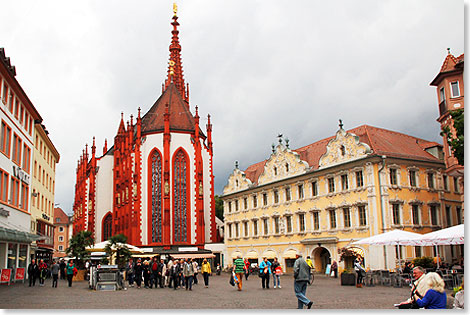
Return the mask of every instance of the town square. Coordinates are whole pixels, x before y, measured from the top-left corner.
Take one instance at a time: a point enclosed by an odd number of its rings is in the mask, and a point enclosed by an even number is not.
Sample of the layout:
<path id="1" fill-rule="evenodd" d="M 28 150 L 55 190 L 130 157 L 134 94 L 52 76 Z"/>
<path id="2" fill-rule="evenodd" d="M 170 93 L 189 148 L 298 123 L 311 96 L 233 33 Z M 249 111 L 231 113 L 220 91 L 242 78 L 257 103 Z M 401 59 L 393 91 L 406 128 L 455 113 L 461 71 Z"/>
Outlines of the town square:
<path id="1" fill-rule="evenodd" d="M 467 4 L 459 0 L 309 1 L 216 1 L 212 0 L 178 1 L 95 1 L 28 0 L 6 3 L 0 14 L 0 287 L 1 309 L 418 309 L 464 309 L 464 14 Z"/>

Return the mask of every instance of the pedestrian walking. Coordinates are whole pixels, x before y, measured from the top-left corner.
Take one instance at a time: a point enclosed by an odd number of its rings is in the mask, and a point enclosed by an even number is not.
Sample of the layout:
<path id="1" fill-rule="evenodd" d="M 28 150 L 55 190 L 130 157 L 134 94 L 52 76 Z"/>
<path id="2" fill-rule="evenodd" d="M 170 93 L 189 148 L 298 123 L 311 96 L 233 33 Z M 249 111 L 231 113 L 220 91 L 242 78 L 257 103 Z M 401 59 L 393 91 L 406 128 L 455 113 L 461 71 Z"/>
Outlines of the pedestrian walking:
<path id="1" fill-rule="evenodd" d="M 172 274 L 171 276 L 172 271 L 172 267 L 174 263 L 174 261 L 171 257 L 169 261 L 167 264 L 167 272 L 166 270 L 167 277 L 167 281 L 166 285 L 170 288 L 172 288 Z"/>
<path id="2" fill-rule="evenodd" d="M 72 285 L 72 281 L 73 277 L 77 272 L 77 270 L 73 262 L 73 260 L 70 260 L 66 268 L 66 273 L 68 282 L 68 286 L 71 287 Z"/>
<path id="3" fill-rule="evenodd" d="M 250 271 L 250 264 L 249 262 L 245 257 L 244 262 L 244 266 L 245 280 L 248 280 L 249 275 Z"/>
<path id="4" fill-rule="evenodd" d="M 209 284 L 209 275 L 211 275 L 211 270 L 210 263 L 208 263 L 207 259 L 204 259 L 202 264 L 201 267 L 201 272 L 203 276 L 204 280 L 205 288 L 208 288 Z"/>
<path id="5" fill-rule="evenodd" d="M 238 279 L 237 286 L 238 284 L 238 291 L 241 291 L 242 289 L 242 283 L 244 271 L 244 262 L 241 257 L 241 255 L 238 255 L 234 262 L 234 266 L 233 269 L 235 274 Z"/>
<path id="6" fill-rule="evenodd" d="M 192 286 L 194 275 L 194 268 L 192 262 L 187 259 L 184 263 L 183 272 L 184 277 L 185 281 L 185 286 L 186 290 L 188 290 L 188 286 L 190 291 L 192 290 Z"/>
<path id="7" fill-rule="evenodd" d="M 332 264 L 331 265 L 331 276 L 334 272 L 334 277 L 337 278 L 337 274 L 338 266 L 336 260 L 333 260 Z"/>
<path id="8" fill-rule="evenodd" d="M 193 281 L 196 286 L 198 283 L 197 274 L 198 276 L 198 264 L 196 260 L 192 259 L 191 260 L 191 261 L 193 265 L 194 272 L 194 276 Z"/>
<path id="9" fill-rule="evenodd" d="M 181 271 L 179 262 L 178 261 L 174 261 L 171 268 L 170 275 L 171 277 L 170 288 L 172 287 L 171 285 L 173 284 L 173 289 L 176 291 L 179 285 L 179 279 Z"/>
<path id="10" fill-rule="evenodd" d="M 166 264 L 165 264 L 163 259 L 160 260 L 161 269 L 160 282 L 161 280 L 160 287 L 163 288 L 164 288 L 166 284 L 167 278 L 167 268 Z"/>
<path id="11" fill-rule="evenodd" d="M 154 284 L 156 289 L 158 286 L 158 282 L 159 262 L 157 259 L 157 257 L 153 257 L 152 261 L 150 264 L 151 275 L 150 279 L 150 283 L 149 287 L 152 288 Z"/>
<path id="12" fill-rule="evenodd" d="M 362 288 L 362 284 L 363 278 L 365 274 L 365 270 L 362 265 L 362 261 L 359 255 L 358 255 L 355 260 L 354 263 L 354 268 L 357 274 L 357 278 L 356 287 L 358 288 Z"/>
<path id="13" fill-rule="evenodd" d="M 280 276 L 282 272 L 282 268 L 279 262 L 278 261 L 277 257 L 275 257 L 273 262 L 271 266 L 271 269 L 273 277 L 273 283 L 274 289 L 279 288 L 281 288 L 280 281 Z"/>
<path id="14" fill-rule="evenodd" d="M 262 288 L 265 289 L 269 289 L 269 285 L 270 275 L 272 273 L 271 268 L 271 264 L 266 257 L 264 257 L 262 262 L 261 262 L 259 267 L 260 269 L 259 271 L 261 275 L 262 283 Z"/>
<path id="15" fill-rule="evenodd" d="M 39 284 L 41 287 L 44 286 L 44 282 L 46 278 L 47 274 L 47 264 L 41 259 L 38 265 L 39 271 Z"/>
<path id="16" fill-rule="evenodd" d="M 59 267 L 60 265 L 60 279 L 65 280 L 66 280 L 66 268 L 67 264 L 65 263 L 64 259 L 61 259 L 60 262 Z"/>
<path id="17" fill-rule="evenodd" d="M 306 292 L 309 280 L 310 280 L 310 267 L 300 254 L 296 254 L 296 260 L 294 264 L 294 286 L 295 294 L 298 300 L 298 309 L 303 309 L 305 304 L 309 310 L 314 303 L 306 297 Z"/>
<path id="18" fill-rule="evenodd" d="M 53 287 L 57 288 L 58 276 L 59 278 L 60 265 L 56 262 L 58 261 L 54 260 L 52 266 L 51 265 L 52 283 L 52 287 Z"/>
<path id="19" fill-rule="evenodd" d="M 148 260 L 144 260 L 143 265 L 143 272 L 144 286 L 147 290 L 149 287 L 149 283 L 151 272 L 149 262 Z"/>
<path id="20" fill-rule="evenodd" d="M 221 273 L 221 267 L 219 263 L 218 263 L 216 267 L 216 273 L 219 277 Z"/>
<path id="21" fill-rule="evenodd" d="M 141 287 L 142 279 L 143 267 L 141 259 L 139 257 L 134 267 L 135 277 L 135 282 L 138 289 L 142 288 Z"/>
<path id="22" fill-rule="evenodd" d="M 133 287 L 134 285 L 134 276 L 135 278 L 134 269 L 134 263 L 133 258 L 130 258 L 127 264 L 126 265 L 126 277 L 128 281 L 129 285 L 129 287 Z"/>
<path id="23" fill-rule="evenodd" d="M 29 285 L 30 287 L 35 285 L 36 280 L 39 274 L 39 269 L 38 264 L 37 264 L 35 259 L 32 259 L 31 262 L 28 267 L 28 271 Z"/>

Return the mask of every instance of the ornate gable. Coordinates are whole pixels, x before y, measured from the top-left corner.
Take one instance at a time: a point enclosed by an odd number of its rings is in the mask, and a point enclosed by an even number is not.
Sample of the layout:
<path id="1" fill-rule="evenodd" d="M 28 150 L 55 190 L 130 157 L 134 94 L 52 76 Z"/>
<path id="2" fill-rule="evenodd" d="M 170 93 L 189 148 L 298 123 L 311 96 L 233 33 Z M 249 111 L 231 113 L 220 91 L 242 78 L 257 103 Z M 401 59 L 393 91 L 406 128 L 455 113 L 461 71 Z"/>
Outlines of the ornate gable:
<path id="1" fill-rule="evenodd" d="M 329 141 L 327 145 L 327 150 L 325 154 L 321 156 L 319 163 L 319 168 L 321 168 L 343 163 L 359 159 L 364 157 L 368 155 L 371 151 L 370 147 L 366 144 L 359 141 L 359 137 L 352 133 L 347 133 L 340 125 L 340 129 L 337 132 L 335 138 Z"/>
<path id="2" fill-rule="evenodd" d="M 235 168 L 233 172 L 229 177 L 227 185 L 224 187 L 223 194 L 225 195 L 250 188 L 252 185 L 252 181 L 247 178 L 244 172 L 238 169 L 238 163 L 236 163 Z"/>
<path id="3" fill-rule="evenodd" d="M 258 185 L 260 185 L 280 180 L 285 178 L 290 177 L 301 174 L 307 171 L 309 167 L 308 163 L 300 159 L 300 155 L 298 153 L 291 150 L 287 147 L 280 141 L 269 158 L 265 163 L 263 172 L 258 179 Z"/>

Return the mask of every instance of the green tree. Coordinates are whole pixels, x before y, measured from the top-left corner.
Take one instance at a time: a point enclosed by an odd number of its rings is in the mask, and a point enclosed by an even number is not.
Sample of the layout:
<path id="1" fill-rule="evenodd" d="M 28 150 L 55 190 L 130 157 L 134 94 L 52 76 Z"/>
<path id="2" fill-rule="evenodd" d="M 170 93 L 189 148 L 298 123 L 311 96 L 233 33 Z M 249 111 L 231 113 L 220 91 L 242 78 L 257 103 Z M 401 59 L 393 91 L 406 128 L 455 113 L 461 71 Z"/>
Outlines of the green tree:
<path id="1" fill-rule="evenodd" d="M 110 257 L 115 254 L 115 262 L 119 268 L 123 268 L 128 260 L 132 254 L 128 247 L 126 246 L 127 238 L 124 234 L 118 234 L 113 236 L 108 239 L 108 243 L 105 247 L 106 252 Z"/>
<path id="2" fill-rule="evenodd" d="M 223 215 L 224 210 L 223 209 L 223 202 L 218 195 L 215 195 L 215 213 L 216 217 L 223 221 L 224 220 Z"/>
<path id="3" fill-rule="evenodd" d="M 447 142 L 451 148 L 453 154 L 457 159 L 460 165 L 464 166 L 464 109 L 460 109 L 456 110 L 450 111 L 450 115 L 453 121 L 453 126 L 455 130 L 455 136 L 447 125 L 442 128 L 441 136 L 445 137 Z"/>
<path id="4" fill-rule="evenodd" d="M 89 258 L 89 252 L 85 248 L 94 244 L 94 240 L 91 231 L 81 231 L 72 236 L 70 240 L 70 246 L 66 250 L 66 254 L 76 257 L 76 265 L 80 270 L 84 265 L 84 261 Z"/>

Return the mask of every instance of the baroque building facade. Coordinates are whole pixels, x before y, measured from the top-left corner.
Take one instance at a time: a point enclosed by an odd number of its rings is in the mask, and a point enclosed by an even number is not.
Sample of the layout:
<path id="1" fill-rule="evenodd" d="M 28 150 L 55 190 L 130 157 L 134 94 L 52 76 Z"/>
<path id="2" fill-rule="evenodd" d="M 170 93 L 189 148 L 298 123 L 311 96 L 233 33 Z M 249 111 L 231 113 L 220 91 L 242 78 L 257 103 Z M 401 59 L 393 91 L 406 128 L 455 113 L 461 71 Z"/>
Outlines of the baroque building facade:
<path id="1" fill-rule="evenodd" d="M 172 23 L 173 28 L 170 48 L 170 57 L 167 77 L 162 87 L 162 94 L 142 117 L 139 109 L 135 122 L 132 114 L 126 123 L 122 115 L 113 147 L 108 148 L 106 141 L 101 156 L 97 153 L 94 138 L 90 153 L 86 146 L 78 162 L 74 206 L 74 232 L 88 230 L 92 232 L 96 242 L 101 242 L 116 234 L 126 234 L 129 243 L 138 246 L 153 247 L 154 253 L 168 253 L 179 250 L 204 251 L 205 244 L 219 241 L 215 218 L 213 162 L 212 126 L 209 114 L 204 134 L 201 128 L 198 107 L 191 113 L 189 99 L 189 87 L 184 81 L 181 57 L 181 47 L 178 36 L 178 18 L 175 11 Z"/>
<path id="2" fill-rule="evenodd" d="M 288 143 L 280 138 L 277 146 L 273 145 L 271 154 L 268 159 L 250 166 L 244 171 L 239 169 L 237 163 L 223 191 L 225 229 L 226 265 L 239 254 L 254 263 L 265 257 L 270 258 L 278 257 L 285 270 L 289 272 L 293 265 L 296 252 L 311 257 L 317 271 L 324 272 L 328 264 L 335 260 L 340 263 L 340 269 L 351 267 L 352 261 L 341 261 L 340 253 L 343 248 L 348 248 L 364 257 L 366 266 L 373 269 L 396 268 L 398 253 L 394 246 L 364 246 L 350 245 L 353 241 L 395 229 L 424 233 L 442 228 L 450 220 L 456 222 L 462 219 L 461 193 L 453 180 L 445 172 L 444 155 L 440 144 L 385 129 L 365 125 L 346 131 L 341 124 L 335 135 L 295 150 L 290 149 Z M 433 254 L 433 248 L 408 247 L 400 248 L 403 259 Z M 456 260 L 460 252 L 454 252 L 452 257 L 445 258 Z"/>

